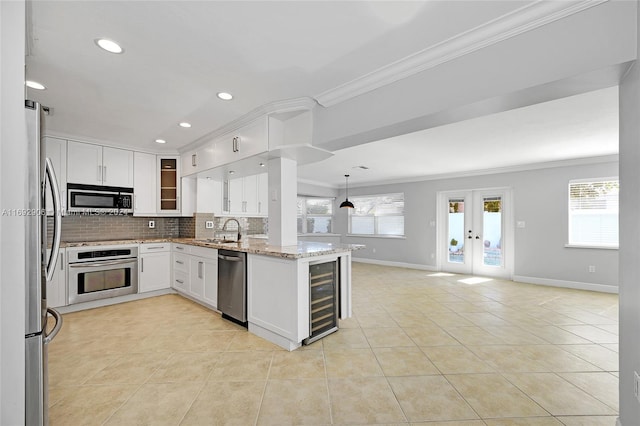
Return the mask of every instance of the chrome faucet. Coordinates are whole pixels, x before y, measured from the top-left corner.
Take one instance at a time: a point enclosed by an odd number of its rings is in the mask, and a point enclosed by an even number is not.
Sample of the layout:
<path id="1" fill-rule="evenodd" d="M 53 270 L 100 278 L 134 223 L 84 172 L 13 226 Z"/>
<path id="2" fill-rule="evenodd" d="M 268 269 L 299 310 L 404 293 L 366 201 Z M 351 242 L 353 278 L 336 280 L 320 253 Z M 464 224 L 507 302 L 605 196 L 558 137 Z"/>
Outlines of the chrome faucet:
<path id="1" fill-rule="evenodd" d="M 234 218 L 230 218 L 226 220 L 223 225 L 222 230 L 225 231 L 226 229 L 227 224 L 231 221 L 235 221 L 237 225 L 238 231 L 237 237 L 237 241 L 240 241 L 241 239 L 241 226 L 238 220 Z"/>

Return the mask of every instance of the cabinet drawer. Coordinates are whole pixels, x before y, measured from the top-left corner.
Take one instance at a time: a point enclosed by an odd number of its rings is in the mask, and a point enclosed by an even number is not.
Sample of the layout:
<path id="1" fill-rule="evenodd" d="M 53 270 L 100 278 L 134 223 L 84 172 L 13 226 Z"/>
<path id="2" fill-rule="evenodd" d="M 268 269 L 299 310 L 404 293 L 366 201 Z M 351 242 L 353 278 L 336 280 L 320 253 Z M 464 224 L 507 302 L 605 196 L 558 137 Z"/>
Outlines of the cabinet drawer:
<path id="1" fill-rule="evenodd" d="M 167 243 L 145 243 L 140 245 L 139 249 L 139 253 L 142 254 L 146 253 L 163 252 L 170 251 L 171 247 L 171 243 L 165 242 Z"/>
<path id="2" fill-rule="evenodd" d="M 173 275 L 172 287 L 178 290 L 185 292 L 189 292 L 189 280 L 188 273 L 186 273 L 175 271 Z"/>
<path id="3" fill-rule="evenodd" d="M 174 272 L 177 272 L 188 273 L 189 267 L 189 256 L 176 253 L 174 253 L 173 256 L 173 268 Z"/>
<path id="4" fill-rule="evenodd" d="M 217 249 L 201 247 L 195 246 L 193 246 L 189 249 L 191 249 L 190 254 L 192 255 L 201 257 L 209 259 L 217 259 Z"/>
<path id="5" fill-rule="evenodd" d="M 192 246 L 184 244 L 181 244 L 173 243 L 172 248 L 175 253 L 190 253 Z"/>

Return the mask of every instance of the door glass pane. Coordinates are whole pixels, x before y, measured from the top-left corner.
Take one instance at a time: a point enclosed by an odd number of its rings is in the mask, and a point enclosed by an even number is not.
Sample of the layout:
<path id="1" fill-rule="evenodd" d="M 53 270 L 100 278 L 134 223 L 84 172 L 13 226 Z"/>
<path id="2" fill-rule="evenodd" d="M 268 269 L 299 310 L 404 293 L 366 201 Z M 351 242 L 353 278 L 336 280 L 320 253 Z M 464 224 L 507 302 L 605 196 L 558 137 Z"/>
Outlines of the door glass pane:
<path id="1" fill-rule="evenodd" d="M 501 197 L 483 197 L 483 264 L 487 266 L 502 266 L 502 204 Z"/>
<path id="2" fill-rule="evenodd" d="M 449 248 L 448 253 L 448 261 L 455 263 L 464 263 L 464 231 L 465 227 L 464 218 L 464 199 L 449 199 L 448 208 L 448 237 L 447 239 Z"/>

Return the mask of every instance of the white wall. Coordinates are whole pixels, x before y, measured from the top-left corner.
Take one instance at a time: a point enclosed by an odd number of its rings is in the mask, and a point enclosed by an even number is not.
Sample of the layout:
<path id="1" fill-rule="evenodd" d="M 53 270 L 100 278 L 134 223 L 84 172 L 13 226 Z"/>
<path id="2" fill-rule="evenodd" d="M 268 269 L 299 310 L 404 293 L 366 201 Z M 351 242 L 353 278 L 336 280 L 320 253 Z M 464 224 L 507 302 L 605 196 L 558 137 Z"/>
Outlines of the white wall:
<path id="1" fill-rule="evenodd" d="M 620 413 L 619 421 L 622 426 L 636 426 L 640 417 L 640 404 L 634 396 L 634 371 L 640 372 L 640 221 L 638 211 L 640 207 L 640 171 L 638 166 L 640 162 L 640 65 L 637 60 L 634 66 L 622 81 L 619 94 L 620 112 L 620 175 L 621 181 L 620 204 L 620 289 L 620 379 L 619 383 Z M 640 1 L 636 18 L 640 21 Z M 640 44 L 637 48 L 640 59 Z"/>
<path id="2" fill-rule="evenodd" d="M 24 208 L 27 204 L 25 196 L 26 190 L 26 134 L 24 104 L 25 1 L 0 1 L 0 191 L 0 210 Z M 0 425 L 24 425 L 25 307 L 25 224 L 24 217 L 1 215 L 0 220 L 0 322 Z"/>
<path id="3" fill-rule="evenodd" d="M 437 192 L 443 191 L 503 187 L 512 187 L 513 193 L 514 221 L 525 221 L 526 227 L 522 229 L 515 229 L 515 254 L 514 275 L 543 280 L 547 279 L 608 286 L 610 291 L 616 291 L 618 284 L 618 250 L 566 248 L 568 233 L 568 182 L 572 179 L 618 176 L 618 162 L 600 163 L 558 167 L 536 170 L 377 186 L 350 188 L 350 196 L 405 192 L 405 239 L 354 237 L 345 236 L 342 242 L 365 244 L 367 249 L 354 252 L 353 257 L 412 264 L 429 269 L 436 269 L 436 242 L 437 222 L 435 228 L 428 223 L 437 220 L 436 208 Z M 347 229 L 347 212 L 337 211 L 335 231 L 346 234 Z M 596 266 L 596 273 L 588 273 L 588 265 Z"/>

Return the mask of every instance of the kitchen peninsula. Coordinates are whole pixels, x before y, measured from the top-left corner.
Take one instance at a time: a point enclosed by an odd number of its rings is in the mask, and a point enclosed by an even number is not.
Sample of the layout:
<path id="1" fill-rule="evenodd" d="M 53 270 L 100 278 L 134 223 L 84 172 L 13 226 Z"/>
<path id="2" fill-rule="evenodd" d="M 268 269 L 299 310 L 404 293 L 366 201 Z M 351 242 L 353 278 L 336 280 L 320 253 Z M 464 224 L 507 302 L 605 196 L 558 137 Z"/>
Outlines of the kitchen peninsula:
<path id="1" fill-rule="evenodd" d="M 342 319 L 351 317 L 351 251 L 360 249 L 364 246 L 313 242 L 299 242 L 295 245 L 285 246 L 270 245 L 266 239 L 247 238 L 238 242 L 221 242 L 211 239 L 181 238 L 168 238 L 71 243 L 65 243 L 67 250 L 95 246 L 140 245 L 141 258 L 145 256 L 143 247 L 170 246 L 171 271 L 170 289 L 217 310 L 217 268 L 218 250 L 229 250 L 247 253 L 246 281 L 247 307 L 247 323 L 249 331 L 288 350 L 293 350 L 301 346 L 303 340 L 311 336 L 310 268 L 319 264 L 334 264 L 337 304 L 335 308 Z M 140 270 L 142 276 L 144 265 L 141 261 Z M 146 291 L 141 287 L 140 292 Z"/>

